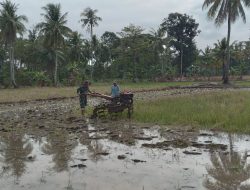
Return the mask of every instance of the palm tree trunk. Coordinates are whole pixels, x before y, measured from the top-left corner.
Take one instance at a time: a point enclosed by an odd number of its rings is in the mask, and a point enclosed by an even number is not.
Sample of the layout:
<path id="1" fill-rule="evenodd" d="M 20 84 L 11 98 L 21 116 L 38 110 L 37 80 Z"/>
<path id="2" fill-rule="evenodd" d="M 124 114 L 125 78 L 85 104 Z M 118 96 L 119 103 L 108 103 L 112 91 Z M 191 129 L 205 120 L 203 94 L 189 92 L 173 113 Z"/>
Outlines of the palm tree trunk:
<path id="1" fill-rule="evenodd" d="M 10 74 L 11 86 L 12 84 L 14 88 L 17 88 L 17 85 L 15 81 L 15 74 L 14 70 L 15 72 L 14 65 L 14 50 L 12 42 L 10 45 L 9 52 L 10 56 L 9 54 L 10 58 Z"/>
<path id="2" fill-rule="evenodd" d="M 90 33 L 91 37 L 90 35 L 91 39 L 91 43 L 92 42 L 93 34 L 93 27 L 94 26 L 90 25 Z"/>
<path id="3" fill-rule="evenodd" d="M 108 47 L 109 54 L 109 58 L 110 66 L 112 61 L 112 56 L 110 47 Z"/>
<path id="4" fill-rule="evenodd" d="M 164 74 L 164 63 L 165 61 L 164 56 L 163 54 L 162 59 L 160 59 L 161 63 L 161 73 L 163 77 Z"/>
<path id="5" fill-rule="evenodd" d="M 91 81 L 93 81 L 93 78 L 94 66 L 93 58 L 91 56 Z"/>
<path id="6" fill-rule="evenodd" d="M 133 62 L 134 67 L 134 71 L 133 74 L 134 72 L 133 77 L 133 82 L 137 82 L 137 77 L 136 64 L 137 60 L 136 62 L 136 53 L 134 53 L 133 60 L 134 64 Z"/>
<path id="7" fill-rule="evenodd" d="M 224 84 L 228 84 L 229 82 L 229 74 L 230 58 L 230 42 L 231 26 L 231 5 L 229 8 L 228 23 L 228 27 L 227 42 L 227 63 L 225 65 L 225 75 L 223 81 Z"/>
<path id="8" fill-rule="evenodd" d="M 90 38 L 91 36 L 90 43 L 90 50 L 91 56 L 90 54 L 91 64 L 91 80 L 93 80 L 93 74 L 94 70 L 93 59 L 94 55 L 93 57 L 93 27 L 94 26 L 90 25 Z"/>
<path id="9" fill-rule="evenodd" d="M 160 64 L 158 61 L 158 51 L 157 53 L 158 49 L 157 51 L 156 47 L 154 47 L 154 64 L 156 65 Z"/>
<path id="10" fill-rule="evenodd" d="M 182 80 L 183 72 L 183 48 L 181 44 L 181 61 L 180 70 L 181 78 Z"/>
<path id="11" fill-rule="evenodd" d="M 222 72 L 222 76 L 223 74 L 222 78 L 223 82 L 225 78 L 225 69 L 226 71 L 225 65 L 227 61 L 226 58 L 227 60 L 227 56 L 224 56 L 223 59 Z"/>
<path id="12" fill-rule="evenodd" d="M 58 79 L 57 81 L 58 77 L 57 74 L 58 76 L 58 59 L 57 52 L 55 52 L 55 65 L 54 78 L 54 85 L 57 86 L 58 84 Z"/>
<path id="13" fill-rule="evenodd" d="M 1 59 L 0 61 L 0 86 L 2 84 L 3 80 L 3 79 L 2 72 L 3 74 L 2 68 L 3 66 L 2 65 L 3 63 Z"/>

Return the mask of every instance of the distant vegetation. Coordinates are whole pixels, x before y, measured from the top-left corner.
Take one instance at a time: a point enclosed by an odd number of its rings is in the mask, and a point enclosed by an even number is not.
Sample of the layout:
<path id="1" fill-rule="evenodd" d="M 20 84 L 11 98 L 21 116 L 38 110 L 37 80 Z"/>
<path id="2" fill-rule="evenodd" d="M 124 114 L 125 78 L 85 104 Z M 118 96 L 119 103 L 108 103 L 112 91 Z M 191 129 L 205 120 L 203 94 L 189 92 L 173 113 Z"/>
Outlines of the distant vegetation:
<path id="1" fill-rule="evenodd" d="M 164 81 L 182 77 L 203 77 L 222 76 L 224 83 L 228 83 L 228 75 L 236 75 L 240 77 L 249 73 L 250 60 L 250 40 L 230 43 L 231 22 L 233 24 L 240 15 L 246 21 L 243 5 L 247 8 L 250 4 L 248 0 L 235 1 L 209 0 L 204 2 L 203 8 L 209 8 L 208 16 L 215 19 L 215 23 L 219 25 L 228 20 L 228 36 L 215 43 L 213 47 L 207 47 L 204 51 L 197 48 L 195 38 L 200 34 L 199 23 L 189 15 L 177 13 L 171 13 L 159 23 L 159 27 L 148 32 L 140 26 L 130 24 L 117 33 L 106 31 L 99 37 L 94 34 L 95 29 L 102 20 L 98 15 L 98 11 L 90 8 L 83 9 L 78 18 L 84 30 L 86 29 L 90 34 L 88 40 L 76 31 L 72 31 L 67 25 L 67 19 L 68 13 L 63 13 L 60 4 L 49 3 L 41 9 L 42 17 L 42 22 L 37 24 L 33 29 L 26 30 L 25 25 L 28 20 L 24 15 L 18 15 L 18 5 L 7 0 L 1 2 L 0 17 L 0 29 L 1 33 L 0 50 L 0 86 L 9 87 L 36 85 L 42 86 L 59 85 L 75 85 L 86 79 L 97 81 L 104 81 L 117 79 L 136 82 L 148 80 L 155 81 Z"/>

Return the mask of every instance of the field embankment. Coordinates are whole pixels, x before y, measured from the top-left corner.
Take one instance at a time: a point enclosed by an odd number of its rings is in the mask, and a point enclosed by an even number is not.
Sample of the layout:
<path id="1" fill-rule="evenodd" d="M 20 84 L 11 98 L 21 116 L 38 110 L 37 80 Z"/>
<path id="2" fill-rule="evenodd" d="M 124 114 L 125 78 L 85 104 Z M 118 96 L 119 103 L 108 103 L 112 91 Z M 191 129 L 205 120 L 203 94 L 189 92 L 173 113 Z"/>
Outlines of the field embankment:
<path id="1" fill-rule="evenodd" d="M 30 88 L 7 89 L 1 89 L 0 92 L 0 103 L 23 102 L 33 101 L 36 100 L 59 99 L 65 98 L 76 97 L 77 96 L 76 91 L 77 87 L 61 87 L 57 88 L 53 87 L 32 87 Z M 158 83 L 150 82 L 146 82 L 144 83 L 128 83 L 120 84 L 120 87 L 122 91 L 140 91 L 152 89 L 159 89 L 167 87 L 185 86 L 194 84 L 194 82 L 166 82 Z M 90 89 L 95 92 L 110 94 L 111 84 L 109 83 L 94 83 L 94 84 L 90 86 Z"/>

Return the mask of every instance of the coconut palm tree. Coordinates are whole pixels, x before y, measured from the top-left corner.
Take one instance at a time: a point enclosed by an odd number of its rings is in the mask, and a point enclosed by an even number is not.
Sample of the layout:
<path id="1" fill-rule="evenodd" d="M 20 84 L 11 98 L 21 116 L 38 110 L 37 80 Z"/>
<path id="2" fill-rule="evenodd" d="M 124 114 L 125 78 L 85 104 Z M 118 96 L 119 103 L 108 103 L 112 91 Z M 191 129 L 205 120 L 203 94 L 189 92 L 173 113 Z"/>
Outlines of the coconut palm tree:
<path id="1" fill-rule="evenodd" d="M 82 19 L 81 17 L 80 23 L 81 21 L 82 23 L 82 28 L 87 27 L 87 31 L 90 32 L 90 36 L 92 41 L 93 35 L 93 29 L 94 27 L 99 25 L 98 22 L 103 20 L 102 19 L 102 18 L 97 16 L 96 13 L 99 11 L 95 9 L 94 10 L 89 7 L 87 7 L 81 14 Z"/>
<path id="2" fill-rule="evenodd" d="M 247 7 L 250 7 L 250 0 L 205 0 L 202 9 L 209 8 L 208 12 L 207 14 L 209 18 L 215 18 L 215 24 L 218 26 L 222 25 L 226 20 L 228 25 L 227 40 L 227 62 L 225 65 L 225 76 L 222 83 L 226 84 L 230 81 L 228 77 L 229 73 L 230 57 L 230 46 L 231 24 L 235 22 L 240 16 L 245 24 L 246 20 L 246 16 L 245 14 L 243 5 Z"/>
<path id="3" fill-rule="evenodd" d="M 73 32 L 68 41 L 68 43 L 70 58 L 71 58 L 73 62 L 77 62 L 79 64 L 81 60 L 83 57 L 83 52 L 84 40 L 82 39 L 82 35 L 77 32 Z"/>
<path id="4" fill-rule="evenodd" d="M 40 31 L 40 34 L 44 36 L 44 43 L 48 48 L 52 48 L 54 50 L 55 54 L 55 59 L 54 57 L 55 62 L 54 75 L 54 83 L 57 87 L 58 83 L 58 52 L 59 50 L 64 44 L 65 37 L 68 37 L 71 33 L 71 29 L 66 26 L 67 21 L 66 18 L 68 13 L 61 14 L 61 5 L 59 4 L 55 4 L 50 3 L 45 6 L 45 7 L 41 8 L 46 12 L 40 15 L 43 15 L 44 21 L 38 24 L 37 27 Z"/>
<path id="5" fill-rule="evenodd" d="M 37 28 L 33 28 L 32 30 L 28 30 L 28 40 L 31 42 L 35 42 L 36 41 L 38 36 L 37 35 L 37 31 L 38 33 Z"/>
<path id="6" fill-rule="evenodd" d="M 0 25 L 1 37 L 5 44 L 7 45 L 8 49 L 10 64 L 10 76 L 11 84 L 15 87 L 17 87 L 15 80 L 14 65 L 14 45 L 18 34 L 22 35 L 25 30 L 26 30 L 24 25 L 23 23 L 28 21 L 27 17 L 23 15 L 17 15 L 18 5 L 15 4 L 8 0 L 5 1 L 0 3 L 2 7 L 0 11 Z"/>
<path id="7" fill-rule="evenodd" d="M 81 23 L 82 21 L 82 28 L 87 27 L 87 31 L 90 32 L 90 42 L 91 40 L 90 47 L 90 53 L 91 65 L 94 61 L 94 56 L 95 58 L 93 47 L 93 29 L 94 27 L 99 25 L 98 22 L 103 20 L 102 19 L 102 18 L 97 16 L 96 13 L 97 15 L 98 10 L 94 9 L 94 10 L 89 7 L 87 7 L 81 14 L 80 16 L 82 17 L 80 21 Z M 93 71 L 93 66 L 92 64 L 91 75 L 91 80 L 93 79 L 93 75 L 92 77 Z"/>

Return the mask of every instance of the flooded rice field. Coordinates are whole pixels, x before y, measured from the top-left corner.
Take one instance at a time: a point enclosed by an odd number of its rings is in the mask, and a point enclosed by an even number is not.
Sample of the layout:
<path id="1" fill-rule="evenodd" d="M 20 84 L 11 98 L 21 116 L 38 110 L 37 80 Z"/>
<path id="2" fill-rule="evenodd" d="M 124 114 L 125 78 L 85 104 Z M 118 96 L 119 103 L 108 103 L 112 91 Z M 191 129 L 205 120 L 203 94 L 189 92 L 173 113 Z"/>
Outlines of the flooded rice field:
<path id="1" fill-rule="evenodd" d="M 250 137 L 217 133 L 209 133 L 205 131 L 197 132 L 190 130 L 185 131 L 160 129 L 159 127 L 155 126 L 149 129 L 127 124 L 113 124 L 100 125 L 96 123 L 84 125 L 76 130 L 46 129 L 37 129 L 33 131 L 26 132 L 22 130 L 0 132 L 0 179 L 1 189 L 8 190 L 30 189 L 34 190 L 51 189 L 65 189 L 69 190 L 92 189 L 187 189 L 249 189 L 249 185 L 250 169 L 248 157 L 248 152 L 250 145 Z"/>
<path id="2" fill-rule="evenodd" d="M 42 190 L 46 189 L 61 190 L 115 190 L 119 189 L 124 190 L 130 189 L 135 190 L 188 190 L 192 189 L 203 190 L 250 190 L 250 136 L 204 131 L 199 131 L 191 127 L 173 128 L 133 124 L 128 121 L 116 122 L 92 120 L 84 120 L 80 117 L 75 116 L 76 99 L 59 101 L 28 103 L 21 105 L 0 105 L 0 189 L 7 190 Z"/>

